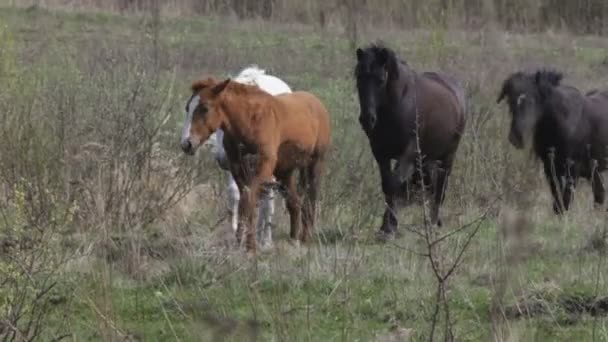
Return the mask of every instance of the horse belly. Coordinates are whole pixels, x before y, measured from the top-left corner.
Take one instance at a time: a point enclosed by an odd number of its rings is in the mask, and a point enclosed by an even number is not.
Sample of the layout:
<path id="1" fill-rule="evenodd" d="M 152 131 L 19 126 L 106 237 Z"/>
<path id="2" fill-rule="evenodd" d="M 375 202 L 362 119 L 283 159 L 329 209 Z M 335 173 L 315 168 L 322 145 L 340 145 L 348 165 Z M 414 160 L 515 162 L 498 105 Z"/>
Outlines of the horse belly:
<path id="1" fill-rule="evenodd" d="M 302 147 L 294 143 L 289 142 L 283 144 L 279 147 L 277 163 L 276 169 L 281 172 L 287 171 L 291 170 L 295 168 L 300 168 L 308 165 L 312 151 Z"/>

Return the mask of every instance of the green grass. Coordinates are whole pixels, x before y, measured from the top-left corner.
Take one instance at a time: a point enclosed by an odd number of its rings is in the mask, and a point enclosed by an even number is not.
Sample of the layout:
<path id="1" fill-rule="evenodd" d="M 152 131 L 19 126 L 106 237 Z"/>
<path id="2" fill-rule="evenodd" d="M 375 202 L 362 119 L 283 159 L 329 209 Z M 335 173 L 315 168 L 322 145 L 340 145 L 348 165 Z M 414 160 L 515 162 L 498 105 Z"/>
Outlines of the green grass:
<path id="1" fill-rule="evenodd" d="M 435 296 L 434 279 L 420 238 L 402 228 L 403 238 L 383 246 L 372 239 L 381 219 L 382 201 L 376 167 L 357 120 L 358 104 L 351 75 L 355 57 L 346 39 L 337 32 L 321 32 L 305 27 L 254 22 L 234 23 L 218 18 L 163 18 L 160 30 L 158 79 L 147 73 L 146 96 L 169 94 L 172 115 L 163 149 L 178 154 L 174 139 L 180 128 L 189 83 L 202 74 L 230 75 L 246 64 L 256 63 L 285 79 L 295 89 L 305 89 L 319 95 L 332 114 L 334 148 L 325 179 L 318 238 L 310 248 L 293 248 L 286 243 L 287 218 L 282 205 L 277 205 L 277 249 L 250 260 L 235 249 L 226 250 L 214 244 L 214 222 L 223 214 L 224 184 L 209 156 L 202 172 L 218 189 L 220 197 L 208 196 L 183 220 L 162 220 L 137 231 L 147 250 L 168 252 L 130 255 L 131 235 L 113 234 L 121 251 L 114 261 L 105 260 L 102 254 L 76 251 L 75 264 L 61 272 L 44 340 L 67 334 L 74 340 L 100 340 L 128 336 L 147 341 L 245 340 L 257 336 L 260 340 L 317 341 L 368 341 L 390 335 L 395 327 L 412 329 L 413 339 L 427 339 Z M 517 264 L 504 260 L 509 251 L 501 236 L 500 215 L 490 215 L 481 226 L 450 285 L 450 311 L 458 341 L 485 341 L 493 339 L 490 309 L 501 268 L 509 267 L 503 308 L 514 306 L 522 296 L 531 293 L 605 295 L 608 291 L 598 253 L 586 247 L 595 230 L 604 224 L 602 214 L 591 211 L 589 187 L 580 186 L 575 207 L 563 221 L 551 215 L 548 190 L 537 172 L 505 164 L 503 160 L 521 161 L 525 159 L 506 144 L 507 116 L 503 108 L 493 105 L 498 87 L 507 74 L 531 63 L 549 63 L 567 70 L 573 81 L 584 80 L 583 89 L 607 83 L 604 75 L 587 71 L 590 66 L 597 65 L 605 48 L 589 46 L 589 37 L 517 36 L 495 33 L 496 39 L 482 39 L 478 33 L 420 32 L 363 33 L 363 39 L 383 38 L 417 68 L 442 68 L 464 79 L 472 95 L 473 108 L 489 108 L 491 119 L 476 133 L 469 127 L 458 157 L 444 211 L 447 230 L 477 219 L 485 209 L 483 204 L 512 188 L 524 187 L 533 197 L 529 212 L 534 229 L 525 232 Z M 73 95 L 76 120 L 99 109 L 101 113 L 124 108 L 120 102 L 103 106 L 122 92 L 107 85 L 134 80 L 142 65 L 149 64 L 153 44 L 147 17 L 121 17 L 109 14 L 63 12 L 1 8 L 0 21 L 12 32 L 18 50 L 18 66 L 28 71 L 44 95 L 58 89 Z M 607 319 L 566 313 L 556 300 L 546 299 L 548 313 L 508 320 L 508 330 L 517 341 L 591 340 L 594 324 L 597 340 L 608 340 Z M 418 206 L 402 210 L 402 227 L 421 223 Z M 463 234 L 450 239 L 442 251 L 449 260 L 464 242 Z M 100 239 L 98 230 L 79 232 L 67 246 Z M 89 65 L 106 59 L 115 70 L 94 69 L 100 74 L 89 74 Z M 474 109 L 468 122 L 472 128 L 481 113 Z M 498 205 L 502 210 L 512 204 L 503 199 Z M 132 263 L 143 272 L 127 271 Z M 532 188 L 526 188 L 526 178 L 533 178 Z M 90 129 L 90 122 L 74 122 Z M 597 284 L 598 264 L 602 270 Z M 52 106 L 49 115 L 59 110 Z"/>

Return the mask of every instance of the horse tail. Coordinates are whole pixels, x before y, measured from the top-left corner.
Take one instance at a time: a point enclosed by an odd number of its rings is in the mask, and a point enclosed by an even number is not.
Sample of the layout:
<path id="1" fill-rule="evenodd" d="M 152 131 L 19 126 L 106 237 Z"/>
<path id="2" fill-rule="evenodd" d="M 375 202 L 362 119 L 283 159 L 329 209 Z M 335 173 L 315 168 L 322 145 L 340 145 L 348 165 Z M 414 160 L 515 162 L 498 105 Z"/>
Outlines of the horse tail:
<path id="1" fill-rule="evenodd" d="M 260 68 L 256 65 L 250 65 L 244 69 L 235 77 L 235 81 L 242 83 L 249 84 L 254 84 L 256 79 L 260 77 L 261 76 L 266 74 L 265 70 Z"/>

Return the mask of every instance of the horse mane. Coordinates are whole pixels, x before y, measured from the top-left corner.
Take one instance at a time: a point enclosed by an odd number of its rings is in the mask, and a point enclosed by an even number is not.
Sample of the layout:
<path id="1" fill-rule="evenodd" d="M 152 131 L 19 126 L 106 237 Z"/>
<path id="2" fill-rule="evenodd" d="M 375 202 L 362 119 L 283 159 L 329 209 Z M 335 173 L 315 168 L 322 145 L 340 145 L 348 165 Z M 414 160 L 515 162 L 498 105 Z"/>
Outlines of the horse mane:
<path id="1" fill-rule="evenodd" d="M 262 95 L 265 97 L 272 97 L 272 95 L 255 85 L 246 84 L 235 81 L 230 81 L 226 89 L 234 94 L 241 95 Z"/>
<path id="2" fill-rule="evenodd" d="M 554 86 L 558 86 L 563 78 L 563 74 L 557 71 L 550 69 L 538 69 L 534 74 L 526 73 L 520 71 L 513 73 L 503 82 L 502 93 L 508 94 L 513 87 L 515 83 L 524 81 L 525 82 L 532 81 L 537 84 L 542 84 Z"/>
<path id="3" fill-rule="evenodd" d="M 366 54 L 369 53 L 373 54 L 375 59 L 384 59 L 384 63 L 388 65 L 392 62 L 401 63 L 407 65 L 406 62 L 397 57 L 395 51 L 385 45 L 382 41 L 375 42 L 377 43 L 372 43 L 366 47 L 362 49 Z M 358 62 L 354 70 L 354 74 L 355 78 L 359 77 L 363 72 L 368 63 L 363 64 Z"/>
<path id="4" fill-rule="evenodd" d="M 201 91 L 202 89 L 213 86 L 219 83 L 220 82 L 216 79 L 212 77 L 208 77 L 208 78 L 198 80 L 193 82 L 191 86 L 191 89 L 193 93 L 197 93 Z"/>
<path id="5" fill-rule="evenodd" d="M 563 78 L 563 74 L 555 70 L 547 69 L 541 69 L 536 72 L 535 76 L 535 80 L 537 84 L 546 84 L 554 86 L 558 86 Z"/>

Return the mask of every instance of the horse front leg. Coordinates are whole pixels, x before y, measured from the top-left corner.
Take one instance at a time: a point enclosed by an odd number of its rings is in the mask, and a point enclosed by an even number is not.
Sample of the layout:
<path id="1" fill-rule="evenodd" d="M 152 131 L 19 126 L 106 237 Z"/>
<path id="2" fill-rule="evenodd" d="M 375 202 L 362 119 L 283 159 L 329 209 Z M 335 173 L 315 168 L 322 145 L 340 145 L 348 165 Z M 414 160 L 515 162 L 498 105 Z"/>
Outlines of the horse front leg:
<path id="1" fill-rule="evenodd" d="M 600 172 L 595 168 L 593 168 L 592 182 L 591 186 L 592 186 L 593 195 L 594 199 L 594 207 L 598 208 L 603 206 L 605 199 L 605 188 L 603 182 L 603 178 Z"/>
<path id="2" fill-rule="evenodd" d="M 240 196 L 240 191 L 238 186 L 231 172 L 227 172 L 228 182 L 228 187 L 227 185 L 229 208 L 229 213 L 231 217 L 231 226 L 235 234 L 238 228 L 238 211 Z"/>
<path id="3" fill-rule="evenodd" d="M 249 186 L 249 183 L 244 173 L 240 164 L 235 162 L 236 163 L 231 163 L 231 175 L 237 187 L 236 191 L 231 188 L 232 194 L 231 199 L 233 207 L 232 208 L 232 219 L 236 221 L 236 228 L 235 232 L 237 245 L 241 246 L 243 239 L 243 235 L 247 228 L 247 216 L 246 218 L 247 209 L 246 205 L 247 199 L 244 199 L 247 190 Z M 233 226 L 234 228 L 234 221 Z"/>
<path id="4" fill-rule="evenodd" d="M 273 243 L 272 238 L 272 222 L 274 214 L 274 202 L 275 192 L 273 188 L 274 185 L 263 185 L 260 194 L 260 202 L 257 221 L 258 239 L 263 247 L 267 248 L 271 247 Z"/>
<path id="5" fill-rule="evenodd" d="M 242 201 L 242 194 L 248 184 L 247 171 L 244 165 L 244 160 L 237 143 L 229 139 L 223 139 L 223 149 L 225 149 L 225 158 L 228 160 L 227 165 L 230 171 L 228 182 L 230 212 L 232 220 L 232 227 L 235 232 L 237 244 L 239 247 L 241 245 L 243 233 L 246 229 L 244 220 L 243 219 L 243 214 L 245 211 Z"/>
<path id="6" fill-rule="evenodd" d="M 260 188 L 263 184 L 271 182 L 273 173 L 276 163 L 276 157 L 270 154 L 260 153 L 259 159 L 256 172 L 250 180 L 249 185 L 244 187 L 243 191 L 241 191 L 241 198 L 239 204 L 239 216 L 244 217 L 245 235 L 245 242 L 247 251 L 255 253 L 257 251 L 256 232 L 256 227 L 253 223 L 255 210 Z"/>
<path id="7" fill-rule="evenodd" d="M 567 212 L 572 202 L 574 195 L 574 190 L 576 187 L 579 176 L 579 170 L 576 164 L 572 159 L 568 158 L 566 161 L 566 169 L 564 182 L 563 201 L 564 207 Z"/>
<path id="8" fill-rule="evenodd" d="M 384 194 L 386 207 L 383 216 L 382 224 L 379 230 L 379 238 L 385 240 L 394 238 L 398 225 L 396 214 L 395 196 L 399 187 L 399 181 L 392 172 L 390 163 L 390 159 L 383 159 L 378 161 L 380 172 L 382 190 Z"/>
<path id="9" fill-rule="evenodd" d="M 442 226 L 442 222 L 439 216 L 439 211 L 441 206 L 444 202 L 448 179 L 450 171 L 450 167 L 446 168 L 441 167 L 440 162 L 437 162 L 432 165 L 430 170 L 431 174 L 431 187 L 433 196 L 431 208 L 431 213 L 430 217 L 432 225 Z"/>
<path id="10" fill-rule="evenodd" d="M 551 192 L 553 199 L 553 210 L 555 214 L 560 215 L 565 212 L 565 207 L 563 202 L 564 176 L 563 172 L 553 163 L 550 161 L 546 161 L 543 163 L 545 176 L 549 184 Z"/>

